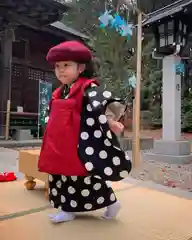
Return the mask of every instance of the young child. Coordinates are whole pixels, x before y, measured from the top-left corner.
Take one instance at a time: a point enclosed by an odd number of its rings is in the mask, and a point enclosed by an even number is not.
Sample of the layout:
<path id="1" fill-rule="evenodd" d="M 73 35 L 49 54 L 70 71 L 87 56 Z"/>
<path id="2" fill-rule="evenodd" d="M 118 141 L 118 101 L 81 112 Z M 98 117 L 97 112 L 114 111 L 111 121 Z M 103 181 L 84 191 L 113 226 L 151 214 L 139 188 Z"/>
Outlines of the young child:
<path id="1" fill-rule="evenodd" d="M 106 90 L 102 90 L 98 83 L 93 77 L 92 55 L 90 50 L 80 42 L 72 41 L 67 41 L 56 46 L 50 49 L 47 56 L 47 61 L 55 67 L 55 72 L 56 76 L 61 83 L 61 87 L 55 90 L 49 109 L 49 115 L 45 132 L 38 165 L 39 171 L 49 173 L 49 196 L 52 206 L 58 210 L 58 212 L 49 216 L 51 221 L 55 223 L 65 222 L 73 220 L 76 212 L 83 212 L 105 208 L 102 218 L 109 219 L 115 218 L 121 208 L 111 187 L 108 183 L 110 181 L 119 181 L 128 176 L 132 166 L 129 158 L 121 149 L 116 134 L 120 134 L 123 130 L 123 125 L 111 118 L 107 120 L 105 113 L 108 106 L 119 99 L 112 99 L 112 94 Z"/>

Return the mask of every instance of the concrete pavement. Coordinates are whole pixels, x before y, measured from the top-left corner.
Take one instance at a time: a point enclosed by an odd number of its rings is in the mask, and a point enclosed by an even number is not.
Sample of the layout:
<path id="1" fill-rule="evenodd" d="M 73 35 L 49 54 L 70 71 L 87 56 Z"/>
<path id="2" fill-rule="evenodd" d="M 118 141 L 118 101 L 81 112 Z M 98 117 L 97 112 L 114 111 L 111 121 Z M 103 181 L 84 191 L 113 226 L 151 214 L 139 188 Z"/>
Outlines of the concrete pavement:
<path id="1" fill-rule="evenodd" d="M 5 240 L 17 239 L 24 240 L 33 240 L 31 239 L 41 240 L 64 239 L 69 238 L 72 240 L 90 240 L 115 240 L 117 239 L 122 240 L 126 239 L 135 240 L 189 240 L 192 236 L 192 193 L 183 192 L 175 189 L 168 189 L 149 183 L 145 183 L 128 179 L 127 182 L 123 182 L 114 184 L 114 188 L 119 199 L 122 205 L 121 211 L 116 220 L 108 221 L 100 219 L 102 211 L 92 212 L 88 214 L 78 214 L 77 219 L 68 223 L 56 225 L 51 224 L 47 217 L 48 213 L 53 212 L 48 202 L 44 197 L 43 187 L 43 183 L 38 182 L 36 190 L 32 191 L 28 191 L 23 187 L 24 181 L 22 180 L 10 183 L 1 183 L 0 186 L 0 239 Z"/>
<path id="2" fill-rule="evenodd" d="M 23 174 L 19 173 L 18 168 L 18 162 L 19 152 L 16 150 L 9 149 L 1 147 L 0 148 L 0 173 L 3 172 L 14 172 L 16 175 L 18 179 L 23 179 Z"/>

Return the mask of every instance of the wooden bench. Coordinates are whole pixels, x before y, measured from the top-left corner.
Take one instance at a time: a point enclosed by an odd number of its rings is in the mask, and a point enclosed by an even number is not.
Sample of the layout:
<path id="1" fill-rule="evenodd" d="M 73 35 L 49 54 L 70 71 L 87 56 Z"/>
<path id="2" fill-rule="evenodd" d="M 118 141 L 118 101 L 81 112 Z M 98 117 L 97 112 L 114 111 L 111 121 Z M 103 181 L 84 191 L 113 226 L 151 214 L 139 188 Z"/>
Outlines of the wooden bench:
<path id="1" fill-rule="evenodd" d="M 45 184 L 44 191 L 45 189 L 45 195 L 47 199 L 48 197 L 48 174 L 39 172 L 37 167 L 38 165 L 38 161 L 40 150 L 41 149 L 38 149 L 34 150 L 21 150 L 19 153 L 19 171 L 24 174 L 27 181 L 26 180 L 25 185 L 28 190 L 32 190 L 35 188 L 36 184 L 35 179 L 37 179 L 44 182 Z"/>

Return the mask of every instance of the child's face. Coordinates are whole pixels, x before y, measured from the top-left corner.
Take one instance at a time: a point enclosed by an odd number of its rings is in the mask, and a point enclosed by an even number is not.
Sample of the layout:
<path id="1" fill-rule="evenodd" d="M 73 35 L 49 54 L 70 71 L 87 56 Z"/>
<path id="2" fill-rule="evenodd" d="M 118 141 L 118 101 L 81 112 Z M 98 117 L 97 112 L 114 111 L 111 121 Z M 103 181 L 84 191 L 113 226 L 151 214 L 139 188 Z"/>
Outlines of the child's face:
<path id="1" fill-rule="evenodd" d="M 83 64 L 78 64 L 72 61 L 60 61 L 62 62 L 57 62 L 55 65 L 55 72 L 56 76 L 61 83 L 64 84 L 70 84 L 79 77 L 80 74 L 84 71 L 85 67 L 85 65 Z"/>

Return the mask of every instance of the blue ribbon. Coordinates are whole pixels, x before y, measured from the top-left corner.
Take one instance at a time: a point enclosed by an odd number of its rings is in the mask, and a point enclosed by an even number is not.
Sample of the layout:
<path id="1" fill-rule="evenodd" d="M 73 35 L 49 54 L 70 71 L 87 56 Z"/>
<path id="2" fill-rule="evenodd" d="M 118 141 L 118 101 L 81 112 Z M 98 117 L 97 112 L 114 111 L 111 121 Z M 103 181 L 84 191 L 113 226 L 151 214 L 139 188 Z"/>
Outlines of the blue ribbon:
<path id="1" fill-rule="evenodd" d="M 185 70 L 185 66 L 184 63 L 177 63 L 179 64 L 175 64 L 175 68 L 176 74 L 184 74 Z"/>
<path id="2" fill-rule="evenodd" d="M 99 27 L 103 29 L 104 28 L 108 26 L 115 29 L 121 36 L 126 37 L 129 41 L 133 33 L 133 24 L 130 24 L 126 23 L 124 19 L 122 19 L 120 15 L 116 13 L 114 17 L 109 13 L 112 11 L 105 11 L 99 18 L 100 23 Z"/>

